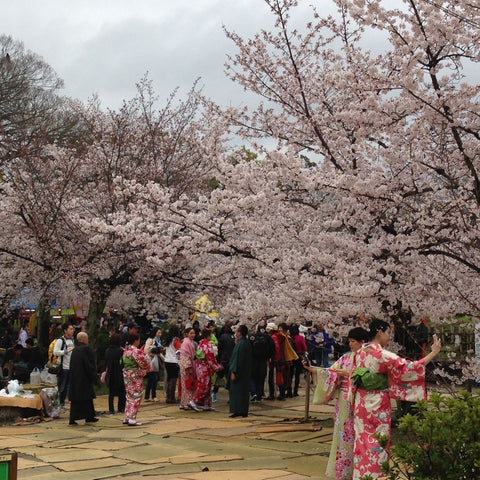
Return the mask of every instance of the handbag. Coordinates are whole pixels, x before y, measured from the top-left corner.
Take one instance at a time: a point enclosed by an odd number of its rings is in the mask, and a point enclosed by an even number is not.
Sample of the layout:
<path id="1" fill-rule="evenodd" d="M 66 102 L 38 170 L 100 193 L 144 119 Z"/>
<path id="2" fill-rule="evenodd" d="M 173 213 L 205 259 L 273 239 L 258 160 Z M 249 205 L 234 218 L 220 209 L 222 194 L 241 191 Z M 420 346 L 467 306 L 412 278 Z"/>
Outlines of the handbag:
<path id="1" fill-rule="evenodd" d="M 62 363 L 58 363 L 50 362 L 51 361 L 47 362 L 46 367 L 48 371 L 48 373 L 55 375 L 59 375 L 61 373 L 62 369 Z"/>
<path id="2" fill-rule="evenodd" d="M 159 359 L 157 355 L 154 355 L 151 359 L 150 363 L 151 371 L 155 372 L 159 372 L 160 368 L 159 361 Z"/>

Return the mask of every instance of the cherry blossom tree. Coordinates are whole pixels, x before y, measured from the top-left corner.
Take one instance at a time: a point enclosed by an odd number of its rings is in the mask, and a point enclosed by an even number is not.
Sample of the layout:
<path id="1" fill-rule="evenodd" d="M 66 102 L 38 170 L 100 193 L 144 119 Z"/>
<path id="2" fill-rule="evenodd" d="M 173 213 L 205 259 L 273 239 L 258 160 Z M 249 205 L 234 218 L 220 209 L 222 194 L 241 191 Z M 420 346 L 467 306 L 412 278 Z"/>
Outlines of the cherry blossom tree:
<path id="1" fill-rule="evenodd" d="M 401 300 L 418 315 L 437 317 L 463 312 L 477 316 L 479 308 L 478 220 L 479 216 L 478 156 L 479 152 L 478 82 L 466 75 L 479 66 L 479 11 L 471 2 L 406 0 L 391 8 L 386 0 L 357 1 L 337 0 L 338 16 L 324 18 L 314 9 L 309 24 L 292 26 L 290 17 L 298 2 L 291 0 L 267 0 L 275 23 L 272 31 L 262 31 L 250 40 L 227 30 L 238 51 L 226 67 L 231 78 L 263 99 L 257 109 L 228 109 L 224 113 L 238 133 L 255 145 L 259 152 L 266 151 L 262 160 L 232 162 L 229 156 L 219 165 L 218 179 L 222 188 L 212 193 L 207 209 L 213 215 L 197 215 L 198 226 L 210 235 L 206 249 L 238 285 L 237 311 L 254 311 L 272 316 L 274 302 L 278 311 L 310 316 L 327 316 L 337 323 L 347 314 L 358 313 L 381 314 L 385 307 Z M 275 139 L 277 153 L 267 151 L 265 139 Z M 381 47 L 372 49 L 372 39 Z"/>
<path id="2" fill-rule="evenodd" d="M 125 103 L 120 111 L 103 112 L 97 102 L 93 101 L 85 108 L 78 103 L 76 114 L 80 119 L 83 131 L 82 141 L 68 148 L 51 145 L 20 158 L 5 171 L 5 182 L 3 219 L 13 236 L 3 236 L 2 252 L 13 258 L 19 258 L 21 250 L 23 259 L 55 275 L 57 286 L 73 285 L 90 295 L 88 322 L 93 342 L 107 300 L 116 287 L 132 284 L 138 292 L 142 285 L 155 282 L 167 292 L 169 280 L 175 286 L 176 276 L 186 269 L 186 249 L 182 240 L 181 225 L 171 224 L 168 217 L 169 205 L 181 196 L 192 196 L 206 188 L 210 161 L 204 154 L 205 146 L 217 141 L 204 132 L 198 98 L 194 88 L 184 101 L 178 101 L 174 92 L 161 110 L 155 110 L 156 99 L 148 79 L 139 83 L 139 97 Z M 157 203 L 151 202 L 148 214 L 156 218 L 156 230 L 146 230 L 146 213 L 136 207 L 135 186 L 157 185 Z M 155 269 L 149 266 L 154 261 Z"/>

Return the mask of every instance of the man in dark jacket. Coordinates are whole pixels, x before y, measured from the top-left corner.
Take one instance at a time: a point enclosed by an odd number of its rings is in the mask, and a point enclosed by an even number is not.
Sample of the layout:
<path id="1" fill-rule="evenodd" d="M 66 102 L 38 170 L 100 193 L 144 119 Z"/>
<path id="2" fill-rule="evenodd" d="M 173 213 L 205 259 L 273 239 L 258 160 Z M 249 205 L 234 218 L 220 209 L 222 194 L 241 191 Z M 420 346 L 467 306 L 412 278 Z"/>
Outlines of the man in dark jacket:
<path id="1" fill-rule="evenodd" d="M 252 356 L 251 345 L 248 339 L 248 328 L 244 325 L 239 325 L 235 333 L 236 343 L 231 358 L 229 376 L 229 401 L 230 417 L 239 417 L 237 416 L 247 417 L 249 408 L 249 391 L 251 375 L 252 361 Z"/>
<path id="2" fill-rule="evenodd" d="M 252 396 L 250 402 L 260 401 L 265 397 L 264 385 L 267 374 L 267 361 L 275 355 L 275 345 L 270 335 L 265 330 L 265 326 L 263 323 L 258 326 L 256 333 L 250 336 L 250 341 L 252 345 L 253 364 L 252 369 Z"/>
<path id="3" fill-rule="evenodd" d="M 69 399 L 71 403 L 70 408 L 70 425 L 77 425 L 76 420 L 84 418 L 86 423 L 91 423 L 99 421 L 95 416 L 93 400 L 96 396 L 94 390 L 94 385 L 97 375 L 94 355 L 93 351 L 88 344 L 88 334 L 85 332 L 79 332 L 77 336 L 78 345 L 72 352 L 70 363 L 70 378 Z"/>

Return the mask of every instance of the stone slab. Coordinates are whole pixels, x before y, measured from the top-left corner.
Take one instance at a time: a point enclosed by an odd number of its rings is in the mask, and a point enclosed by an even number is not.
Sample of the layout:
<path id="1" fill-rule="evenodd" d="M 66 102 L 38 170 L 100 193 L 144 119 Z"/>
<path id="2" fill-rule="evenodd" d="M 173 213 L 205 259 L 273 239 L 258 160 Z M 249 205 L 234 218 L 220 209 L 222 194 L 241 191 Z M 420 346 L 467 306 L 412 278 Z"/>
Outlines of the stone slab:
<path id="1" fill-rule="evenodd" d="M 169 420 L 160 422 L 152 427 L 147 426 L 143 429 L 149 433 L 160 435 L 168 434 L 172 433 L 185 432 L 193 430 L 198 431 L 204 429 L 213 429 L 230 428 L 234 425 L 233 421 L 237 419 L 221 420 L 194 418 L 185 418 L 180 422 L 177 420 Z"/>
<path id="2" fill-rule="evenodd" d="M 17 480 L 23 480 L 36 479 L 43 478 L 47 480 L 52 479 L 52 475 L 59 474 L 58 470 L 52 466 L 48 465 L 43 466 L 35 467 L 21 470 L 19 469 L 17 473 Z"/>
<path id="3" fill-rule="evenodd" d="M 17 467 L 18 470 L 30 469 L 31 468 L 45 466 L 45 464 L 43 461 L 29 457 L 27 458 L 22 456 L 18 456 L 18 460 Z"/>
<path id="4" fill-rule="evenodd" d="M 287 464 L 277 451 L 276 457 L 269 457 L 261 456 L 257 452 L 257 456 L 244 457 L 244 460 L 233 460 L 226 462 L 221 462 L 209 463 L 208 467 L 210 471 L 230 471 L 243 470 L 245 477 L 249 477 L 250 472 L 267 469 L 272 470 L 287 470 Z M 200 458 L 198 463 L 200 470 L 208 465 L 203 463 Z M 288 455 L 288 453 L 284 453 L 284 455 Z"/>
<path id="5" fill-rule="evenodd" d="M 322 446 L 326 444 L 315 442 L 294 443 L 288 442 L 273 442 L 270 440 L 266 439 L 254 438 L 249 443 L 252 448 L 265 449 L 272 451 L 279 451 L 281 452 L 288 451 L 293 453 L 298 452 L 308 454 L 317 454 L 322 451 Z M 330 449 L 330 444 L 328 444 L 327 448 Z"/>
<path id="6" fill-rule="evenodd" d="M 94 470 L 82 470 L 70 472 L 59 471 L 57 470 L 46 473 L 42 473 L 33 477 L 36 480 L 88 480 L 92 479 L 99 480 L 104 478 L 109 479 L 113 476 L 117 476 L 120 478 L 129 477 L 131 473 L 136 473 L 152 469 L 152 467 L 133 463 L 128 464 L 103 468 L 98 468 Z M 24 476 L 21 478 L 26 480 L 31 477 Z M 25 470 L 24 472 L 29 472 L 29 470 Z M 44 468 L 44 472 L 48 471 Z"/>
<path id="7" fill-rule="evenodd" d="M 0 427 L 0 436 L 5 437 L 15 436 L 22 435 L 29 435 L 27 436 L 38 434 L 43 434 L 45 430 L 43 427 L 25 425 L 24 426 L 8 427 Z"/>
<path id="8" fill-rule="evenodd" d="M 43 441 L 44 443 L 59 442 L 63 441 L 72 443 L 71 442 L 78 438 L 86 435 L 90 431 L 86 429 L 81 429 L 60 425 L 50 423 L 48 428 L 44 429 L 42 433 L 36 434 L 28 438 L 32 438 Z"/>
<path id="9" fill-rule="evenodd" d="M 75 461 L 67 462 L 54 463 L 55 467 L 63 471 L 70 472 L 76 472 L 90 470 L 94 470 L 109 467 L 124 465 L 129 462 L 124 460 L 116 458 L 110 457 L 108 458 L 104 458 L 92 460 Z M 85 474 L 84 478 L 88 478 Z"/>
<path id="10" fill-rule="evenodd" d="M 268 440 L 280 442 L 290 442 L 288 443 L 311 441 L 321 441 L 326 437 L 323 433 L 319 432 L 289 432 L 291 433 L 283 432 L 276 433 L 260 434 L 259 437 Z M 330 439 L 332 436 L 326 436 Z"/>
<path id="11" fill-rule="evenodd" d="M 130 427 L 119 422 L 119 425 L 114 428 L 108 429 L 103 429 L 86 434 L 84 437 L 95 439 L 99 438 L 102 439 L 106 439 L 110 438 L 114 440 L 121 438 L 123 440 L 138 439 L 145 436 L 145 431 L 143 428 L 135 427 Z"/>
<path id="12" fill-rule="evenodd" d="M 42 440 L 38 440 L 21 437 L 10 437 L 8 438 L 0 438 L 0 449 L 14 449 L 17 447 L 21 447 L 39 445 L 43 444 Z"/>
<path id="13" fill-rule="evenodd" d="M 297 473 L 309 476 L 318 476 L 325 473 L 328 460 L 328 456 L 318 456 L 308 457 L 302 456 L 300 457 L 287 459 L 286 464 L 289 470 L 293 470 Z"/>
<path id="14" fill-rule="evenodd" d="M 115 457 L 126 460 L 139 462 L 142 463 L 148 461 L 149 463 L 153 460 L 164 464 L 164 457 L 168 458 L 172 455 L 178 454 L 179 452 L 178 448 L 168 449 L 159 448 L 158 445 L 143 445 L 139 446 L 122 449 L 116 452 L 115 453 Z"/>
<path id="15" fill-rule="evenodd" d="M 182 479 L 189 480 L 245 480 L 246 473 L 242 469 L 237 471 L 214 471 L 200 472 L 195 474 L 185 475 L 181 477 Z M 264 469 L 266 470 L 248 471 L 248 480 L 266 480 L 278 478 L 288 478 L 289 472 L 287 471 L 272 470 Z"/>
<path id="16" fill-rule="evenodd" d="M 322 426 L 319 426 L 311 424 L 279 424 L 281 425 L 275 424 L 277 425 L 273 425 L 257 426 L 255 431 L 260 433 L 279 432 L 296 432 L 303 431 L 316 432 L 322 430 Z"/>
<path id="17" fill-rule="evenodd" d="M 66 448 L 60 449 L 47 447 L 38 449 L 33 454 L 35 457 L 45 462 L 53 463 L 100 459 L 104 458 L 111 457 L 111 453 L 100 450 L 92 449 Z"/>
<path id="18" fill-rule="evenodd" d="M 72 445 L 72 448 L 87 449 L 105 450 L 110 451 L 120 450 L 126 448 L 131 447 L 137 444 L 131 441 L 115 440 L 99 440 L 90 442 Z"/>
<path id="19" fill-rule="evenodd" d="M 257 428 L 254 426 L 235 426 L 237 427 L 220 428 L 204 429 L 197 432 L 203 435 L 209 436 L 230 437 L 239 436 L 255 432 Z"/>
<path id="20" fill-rule="evenodd" d="M 280 480 L 325 480 L 325 477 L 313 476 L 304 475 L 298 474 L 294 474 L 288 473 L 290 474 L 286 476 L 284 475 L 281 477 L 274 477 L 270 480 L 276 480 L 277 478 Z"/>
<path id="21" fill-rule="evenodd" d="M 184 455 L 170 458 L 170 464 L 182 464 L 202 462 L 203 463 L 208 463 L 225 461 L 242 460 L 244 459 L 239 455 L 233 454 L 227 455 L 208 455 L 194 456 Z"/>

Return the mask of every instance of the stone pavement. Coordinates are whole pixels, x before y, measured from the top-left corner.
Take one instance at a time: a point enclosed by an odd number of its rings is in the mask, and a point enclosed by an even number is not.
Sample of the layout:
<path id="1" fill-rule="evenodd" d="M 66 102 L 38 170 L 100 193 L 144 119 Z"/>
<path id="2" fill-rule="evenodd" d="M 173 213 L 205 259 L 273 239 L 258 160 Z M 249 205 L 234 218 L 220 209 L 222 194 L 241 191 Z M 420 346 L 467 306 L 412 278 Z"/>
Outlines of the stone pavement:
<path id="1" fill-rule="evenodd" d="M 8 426 L 0 427 L 0 449 L 6 448 L 18 452 L 18 479 L 49 480 L 137 479 L 232 480 L 274 480 L 326 479 L 324 474 L 331 442 L 333 406 L 311 406 L 309 422 L 305 422 L 303 388 L 301 396 L 283 401 L 264 401 L 251 404 L 249 418 L 228 418 L 228 393 L 221 388 L 215 412 L 199 412 L 181 410 L 175 405 L 166 405 L 162 395 L 157 403 L 142 403 L 137 420 L 144 425 L 137 427 L 123 425 L 123 415 L 109 415 L 104 413 L 107 409 L 107 396 L 97 397 L 94 403 L 100 419 L 96 424 L 85 425 L 81 420 L 78 426 L 68 426 L 68 411 L 61 418 L 32 425 Z"/>

